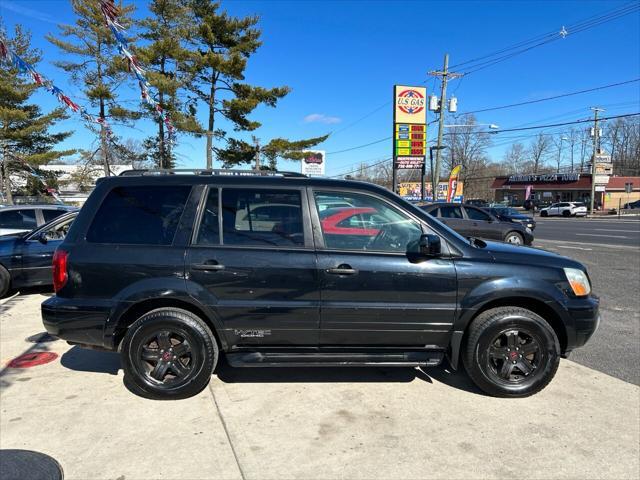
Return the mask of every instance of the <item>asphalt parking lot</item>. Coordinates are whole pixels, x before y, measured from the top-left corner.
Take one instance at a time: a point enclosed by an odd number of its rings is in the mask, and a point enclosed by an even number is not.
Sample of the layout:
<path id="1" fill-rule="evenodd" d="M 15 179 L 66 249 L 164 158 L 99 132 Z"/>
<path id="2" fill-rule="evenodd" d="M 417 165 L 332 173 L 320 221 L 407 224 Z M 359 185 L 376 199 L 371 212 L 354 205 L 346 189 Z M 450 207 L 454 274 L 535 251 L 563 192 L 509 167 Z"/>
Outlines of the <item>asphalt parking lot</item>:
<path id="1" fill-rule="evenodd" d="M 573 352 L 570 357 L 573 361 L 635 384 L 640 384 L 640 293 L 640 218 L 635 216 L 635 220 L 624 220 L 544 219 L 536 226 L 534 246 L 555 252 L 576 259 L 586 266 L 592 280 L 594 293 L 601 297 L 602 324 L 586 346 Z M 577 235 L 585 232 L 608 232 L 612 236 L 582 237 Z M 619 230 L 624 230 L 625 239 L 617 238 L 622 234 Z M 590 241 L 576 241 L 580 238 L 588 238 Z"/>
<path id="2" fill-rule="evenodd" d="M 556 378 L 542 393 L 525 399 L 509 400 L 486 397 L 460 372 L 450 372 L 446 366 L 431 369 L 387 368 L 317 369 L 289 368 L 234 369 L 222 364 L 206 390 L 191 399 L 179 401 L 149 401 L 133 395 L 125 386 L 117 354 L 85 350 L 44 336 L 38 307 L 48 294 L 39 290 L 26 292 L 0 304 L 0 449 L 26 449 L 44 453 L 59 461 L 67 479 L 320 478 L 550 478 L 601 479 L 640 478 L 640 391 L 638 373 L 640 357 L 640 250 L 633 246 L 555 239 L 541 233 L 534 245 L 570 256 L 587 265 L 597 294 L 602 297 L 603 324 L 586 346 L 562 361 Z M 25 352 L 53 353 L 51 362 L 29 368 L 9 368 L 10 360 Z M 578 223 L 565 223 L 569 232 Z M 571 220 L 546 220 L 542 222 L 567 222 Z"/>
<path id="3" fill-rule="evenodd" d="M 169 402 L 145 400 L 132 394 L 124 386 L 117 354 L 79 349 L 59 340 L 34 343 L 27 338 L 42 332 L 38 311 L 43 294 L 33 293 L 7 301 L 0 313 L 0 347 L 3 366 L 12 358 L 28 350 L 57 354 L 55 361 L 32 368 L 4 368 L 0 374 L 0 449 L 30 449 L 50 455 L 60 463 L 67 479 L 332 478 L 496 478 L 515 477 L 540 478 L 637 478 L 640 466 L 640 387 L 564 359 L 555 380 L 542 393 L 525 399 L 508 400 L 486 397 L 461 373 L 452 373 L 444 368 L 425 369 L 232 369 L 223 365 L 206 390 L 189 400 Z"/>

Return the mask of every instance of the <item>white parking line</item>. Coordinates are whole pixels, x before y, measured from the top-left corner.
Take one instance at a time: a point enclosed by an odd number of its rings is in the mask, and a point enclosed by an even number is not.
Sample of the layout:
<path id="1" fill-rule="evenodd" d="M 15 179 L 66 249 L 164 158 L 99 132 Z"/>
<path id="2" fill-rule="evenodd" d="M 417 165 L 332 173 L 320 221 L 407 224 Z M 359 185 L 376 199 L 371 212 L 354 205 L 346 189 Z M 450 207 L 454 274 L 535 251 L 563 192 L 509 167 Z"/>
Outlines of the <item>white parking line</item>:
<path id="1" fill-rule="evenodd" d="M 594 250 L 591 248 L 586 248 L 574 246 L 562 245 L 558 245 L 557 248 L 575 249 L 577 250 L 590 251 Z"/>
<path id="2" fill-rule="evenodd" d="M 640 233 L 640 230 L 629 230 L 611 229 L 601 229 L 595 228 L 594 231 L 599 231 L 618 232 L 636 233 Z"/>
<path id="3" fill-rule="evenodd" d="M 587 234 L 577 233 L 574 235 L 579 236 L 590 236 L 601 237 L 616 238 L 627 239 L 630 237 L 624 236 L 609 235 L 599 234 Z"/>
<path id="4" fill-rule="evenodd" d="M 617 245 L 602 243 L 591 243 L 580 241 L 580 242 L 561 240 L 557 240 L 541 239 L 537 238 L 532 246 L 536 248 L 541 245 L 550 244 L 558 247 L 561 245 L 574 245 L 584 247 L 594 247 L 597 249 L 606 248 L 618 250 L 630 250 L 636 252 L 640 250 L 639 246 L 625 245 Z"/>

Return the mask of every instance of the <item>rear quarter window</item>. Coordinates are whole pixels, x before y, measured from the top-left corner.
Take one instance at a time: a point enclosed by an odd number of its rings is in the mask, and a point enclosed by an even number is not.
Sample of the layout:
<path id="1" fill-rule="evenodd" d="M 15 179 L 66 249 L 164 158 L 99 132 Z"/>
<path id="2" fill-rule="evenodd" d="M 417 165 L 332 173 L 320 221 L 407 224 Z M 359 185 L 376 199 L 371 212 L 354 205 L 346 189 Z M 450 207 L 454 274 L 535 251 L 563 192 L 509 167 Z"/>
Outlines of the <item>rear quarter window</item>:
<path id="1" fill-rule="evenodd" d="M 129 186 L 115 188 L 108 193 L 98 210 L 88 230 L 86 237 L 87 241 L 93 243 L 151 245 L 168 245 L 172 243 L 191 188 L 190 186 Z"/>

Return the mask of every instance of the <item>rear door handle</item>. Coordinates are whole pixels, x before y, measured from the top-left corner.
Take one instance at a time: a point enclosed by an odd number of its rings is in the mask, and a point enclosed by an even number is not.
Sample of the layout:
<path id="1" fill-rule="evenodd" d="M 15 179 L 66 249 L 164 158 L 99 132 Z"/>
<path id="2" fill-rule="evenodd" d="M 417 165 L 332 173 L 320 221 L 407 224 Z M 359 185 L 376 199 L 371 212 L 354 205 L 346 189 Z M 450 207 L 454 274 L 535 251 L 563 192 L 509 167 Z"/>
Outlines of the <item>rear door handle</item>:
<path id="1" fill-rule="evenodd" d="M 206 262 L 202 264 L 193 264 L 192 267 L 193 270 L 210 271 L 217 271 L 224 270 L 225 266 L 221 264 L 220 264 L 216 261 L 209 261 L 211 262 Z"/>
<path id="2" fill-rule="evenodd" d="M 346 264 L 342 264 L 335 268 L 330 268 L 325 271 L 330 274 L 343 275 L 353 275 L 358 273 L 359 272 L 355 269 L 351 268 L 351 266 Z"/>

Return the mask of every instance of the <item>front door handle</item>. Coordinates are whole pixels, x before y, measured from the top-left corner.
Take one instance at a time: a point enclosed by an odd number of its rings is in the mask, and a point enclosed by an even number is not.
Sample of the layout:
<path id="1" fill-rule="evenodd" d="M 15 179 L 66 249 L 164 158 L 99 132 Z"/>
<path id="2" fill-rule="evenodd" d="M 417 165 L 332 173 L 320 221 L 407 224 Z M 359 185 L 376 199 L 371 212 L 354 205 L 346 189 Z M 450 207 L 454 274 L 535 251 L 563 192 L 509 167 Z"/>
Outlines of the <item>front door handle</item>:
<path id="1" fill-rule="evenodd" d="M 330 274 L 343 275 L 352 275 L 357 274 L 358 270 L 351 268 L 351 266 L 346 264 L 342 264 L 335 268 L 330 268 L 325 271 Z"/>
<path id="2" fill-rule="evenodd" d="M 192 267 L 193 270 L 210 271 L 217 271 L 224 270 L 225 266 L 221 264 L 220 264 L 216 261 L 210 261 L 202 264 L 193 264 Z"/>

